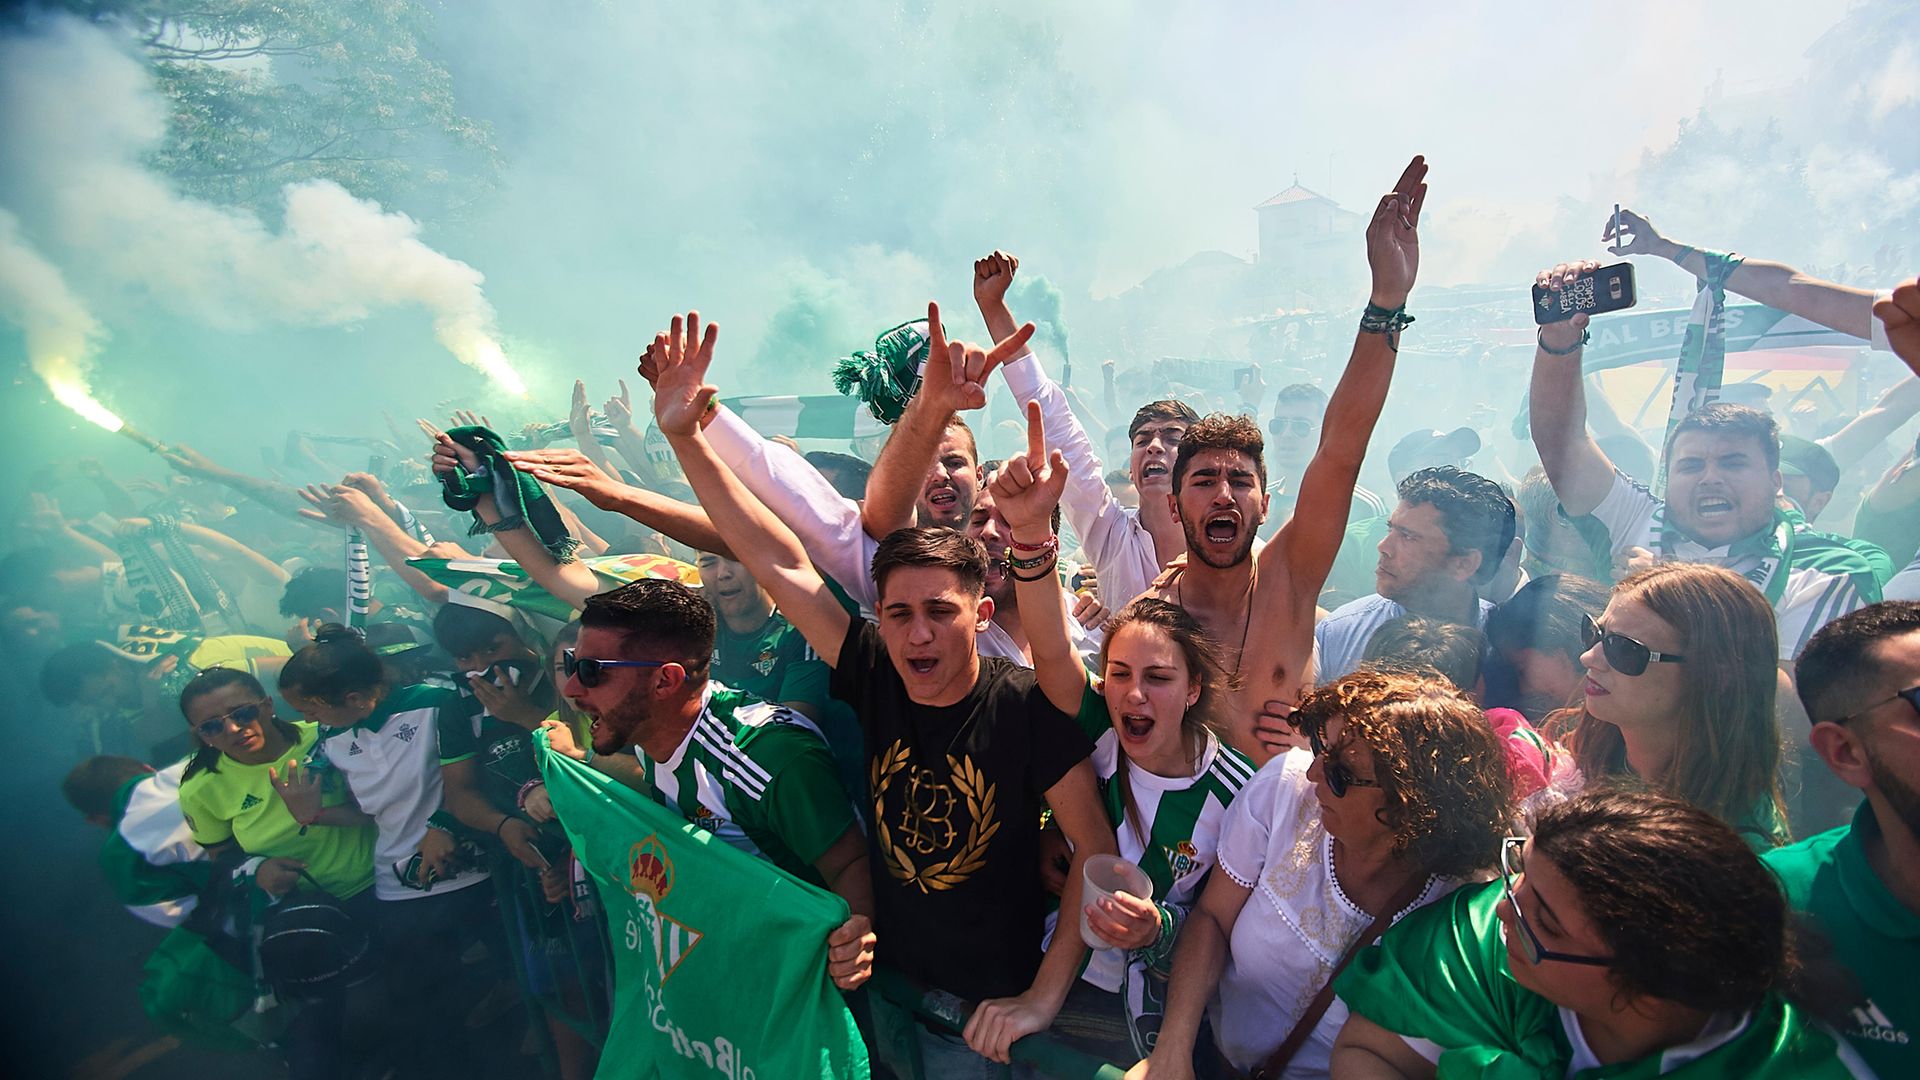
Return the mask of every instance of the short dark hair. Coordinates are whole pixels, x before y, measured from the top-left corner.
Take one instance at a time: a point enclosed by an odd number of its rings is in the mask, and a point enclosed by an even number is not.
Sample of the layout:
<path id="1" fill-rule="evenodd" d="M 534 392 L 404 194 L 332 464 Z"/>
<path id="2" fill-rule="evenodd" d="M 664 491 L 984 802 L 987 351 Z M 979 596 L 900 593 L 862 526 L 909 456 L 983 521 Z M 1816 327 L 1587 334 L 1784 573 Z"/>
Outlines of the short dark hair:
<path id="1" fill-rule="evenodd" d="M 317 631 L 313 642 L 293 654 L 281 669 L 277 683 L 282 696 L 292 693 L 332 704 L 341 704 L 349 694 L 369 692 L 385 682 L 386 670 L 381 659 L 354 630 L 340 624 L 325 624 Z"/>
<path id="2" fill-rule="evenodd" d="M 641 579 L 589 597 L 582 608 L 580 623 L 583 628 L 618 630 L 626 636 L 623 647 L 628 659 L 659 659 L 655 656 L 640 656 L 641 652 L 665 652 L 687 670 L 690 679 L 703 678 L 712 658 L 716 633 L 716 617 L 710 604 L 700 592 L 679 582 L 663 579 Z"/>
<path id="3" fill-rule="evenodd" d="M 1483 476 L 1449 465 L 1441 465 L 1418 470 L 1403 479 L 1396 490 L 1400 501 L 1412 505 L 1431 504 L 1438 512 L 1453 555 L 1479 551 L 1483 560 L 1471 581 L 1478 586 L 1492 580 L 1515 536 L 1517 527 L 1515 505 L 1498 484 Z"/>
<path id="4" fill-rule="evenodd" d="M 1574 661 L 1587 650 L 1582 637 L 1582 615 L 1598 619 L 1606 605 L 1610 590 L 1605 584 L 1572 574 L 1549 574 L 1530 581 L 1488 615 L 1485 633 L 1493 647 L 1503 652 L 1525 648 L 1563 655 Z"/>
<path id="5" fill-rule="evenodd" d="M 871 464 L 853 455 L 828 451 L 817 450 L 806 453 L 802 456 L 828 479 L 843 498 L 859 500 L 864 498 L 867 482 L 872 470 Z"/>
<path id="6" fill-rule="evenodd" d="M 1579 902 L 1604 940 L 1612 980 L 1629 995 L 1663 999 L 1706 1012 L 1751 1009 L 1769 990 L 1789 988 L 1797 967 L 1789 909 L 1778 882 L 1741 836 L 1714 815 L 1683 800 L 1648 791 L 1602 787 L 1540 812 L 1533 836 L 1534 853 L 1549 860 L 1579 895 Z"/>
<path id="7" fill-rule="evenodd" d="M 1363 656 L 1363 666 L 1372 670 L 1413 672 L 1430 671 L 1443 677 L 1459 690 L 1470 692 L 1479 680 L 1487 639 L 1478 629 L 1451 622 L 1409 614 L 1391 620 L 1379 626 L 1368 641 Z"/>
<path id="8" fill-rule="evenodd" d="M 959 413 L 955 412 L 948 417 L 943 427 L 943 437 L 948 432 L 956 432 L 964 436 L 968 449 L 969 455 L 978 464 L 979 458 L 977 440 L 974 432 Z M 859 497 L 864 497 L 864 492 Z"/>
<path id="9" fill-rule="evenodd" d="M 1200 418 L 1193 408 L 1182 401 L 1174 399 L 1162 399 L 1147 403 L 1137 410 L 1127 428 L 1127 435 L 1129 443 L 1141 427 L 1156 421 L 1180 421 L 1190 425 L 1197 423 Z"/>
<path id="10" fill-rule="evenodd" d="M 1294 403 L 1309 403 L 1323 412 L 1329 401 L 1327 393 L 1315 384 L 1302 382 L 1290 384 L 1281 388 L 1276 395 L 1275 404 L 1276 412 L 1280 405 Z"/>
<path id="11" fill-rule="evenodd" d="M 1881 676 L 1881 662 L 1871 652 L 1876 644 L 1893 637 L 1920 631 L 1920 601 L 1884 601 L 1854 611 L 1824 625 L 1812 636 L 1795 665 L 1796 690 L 1812 722 L 1839 720 L 1838 713 L 1847 708 L 1847 691 Z"/>
<path id="12" fill-rule="evenodd" d="M 1770 472 L 1779 470 L 1780 454 L 1779 426 L 1770 414 L 1747 406 L 1716 401 L 1690 413 L 1675 426 L 1664 447 L 1663 462 L 1670 465 L 1674 446 L 1681 435 L 1692 432 L 1755 438 L 1760 442 Z"/>
<path id="13" fill-rule="evenodd" d="M 1267 480 L 1263 437 L 1258 426 L 1247 415 L 1231 413 L 1212 413 L 1195 422 L 1187 430 L 1175 455 L 1172 483 L 1176 494 L 1181 490 L 1185 473 L 1194 455 L 1203 451 L 1224 450 L 1244 453 L 1251 459 L 1261 488 L 1265 488 Z"/>
<path id="14" fill-rule="evenodd" d="M 42 665 L 40 675 L 40 690 L 47 701 L 57 706 L 69 706 L 79 702 L 81 683 L 86 679 L 107 673 L 119 664 L 130 662 L 99 641 L 82 641 L 64 647 L 49 655 Z"/>
<path id="15" fill-rule="evenodd" d="M 984 596 L 988 554 L 980 542 L 956 530 L 940 527 L 910 527 L 893 531 L 879 543 L 869 569 L 878 594 L 884 595 L 887 579 L 895 570 L 911 567 L 928 567 L 949 570 L 959 578 L 964 590 L 975 597 Z"/>
<path id="16" fill-rule="evenodd" d="M 432 627 L 436 642 L 443 651 L 456 658 L 484 651 L 502 634 L 518 639 L 513 624 L 496 613 L 466 604 L 449 602 L 434 615 Z"/>
<path id="17" fill-rule="evenodd" d="M 316 617 L 325 609 L 341 610 L 344 605 L 348 587 L 348 576 L 344 570 L 334 567 L 310 566 L 296 574 L 288 581 L 279 603 L 279 614 L 288 617 Z"/>
<path id="18" fill-rule="evenodd" d="M 62 781 L 61 790 L 68 803 L 85 817 L 107 818 L 112 814 L 115 795 L 130 780 L 152 773 L 153 769 L 135 758 L 113 755 L 97 755 L 88 758 L 74 767 Z"/>

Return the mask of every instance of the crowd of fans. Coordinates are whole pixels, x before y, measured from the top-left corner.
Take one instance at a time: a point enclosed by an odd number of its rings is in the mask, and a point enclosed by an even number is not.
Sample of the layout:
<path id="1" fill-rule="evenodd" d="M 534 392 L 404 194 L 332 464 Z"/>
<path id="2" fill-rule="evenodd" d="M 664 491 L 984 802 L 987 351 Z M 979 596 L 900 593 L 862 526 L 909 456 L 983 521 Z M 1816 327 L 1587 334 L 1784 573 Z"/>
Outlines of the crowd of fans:
<path id="1" fill-rule="evenodd" d="M 623 391 L 596 413 L 578 388 L 569 425 L 516 434 L 464 413 L 403 460 L 306 487 L 234 472 L 183 446 L 162 450 L 174 475 L 145 489 L 92 469 L 36 498 L 0 580 L 7 652 L 80 735 L 64 794 L 105 835 L 100 866 L 133 916 L 174 930 L 142 996 L 176 1030 L 237 1028 L 210 990 L 222 965 L 293 1077 L 475 1075 L 538 1040 L 558 1075 L 653 1075 L 643 1063 L 596 1061 L 609 988 L 596 955 L 595 871 L 576 860 L 544 789 L 535 740 L 633 787 L 713 836 L 845 901 L 849 917 L 825 940 L 825 968 L 868 1034 L 878 1076 L 1026 1076 L 1014 1044 L 1037 1035 L 1113 1064 L 1131 1076 L 1912 1076 L 1920 1068 L 1920 640 L 1920 490 L 1913 449 L 1886 445 L 1920 407 L 1912 377 L 1826 435 L 1716 395 L 1650 438 L 1612 416 L 1580 368 L 1587 315 L 1540 328 L 1524 423 L 1532 444 L 1484 445 L 1471 429 L 1415 431 L 1392 444 L 1390 502 L 1359 483 L 1411 325 L 1427 165 L 1417 157 L 1375 209 L 1365 235 L 1373 286 L 1347 361 L 1330 379 L 1203 415 L 1181 396 L 1104 407 L 1056 382 L 1005 300 L 1019 262 L 997 251 L 972 268 L 987 344 L 965 344 L 938 311 L 887 333 L 849 381 L 892 431 L 872 462 L 763 435 L 716 398 L 718 327 L 689 312 L 654 337 L 639 365 L 652 410 Z M 1630 211 L 1602 239 L 1876 345 L 1859 363 L 1920 369 L 1920 283 L 1879 294 L 1671 241 Z M 965 1027 L 950 1031 L 871 991 L 875 965 L 970 1003 Z M 985 462 L 969 424 L 999 377 L 1026 411 L 1017 452 Z M 1152 889 L 1089 894 L 1087 864 L 1104 855 L 1135 865 Z M 1858 464 L 1897 456 L 1865 494 L 1838 489 Z M 1570 287 L 1593 263 L 1543 270 L 1547 290 Z M 487 1025 L 525 998 L 527 1025 Z M 286 462 L 328 467 L 298 438 Z"/>

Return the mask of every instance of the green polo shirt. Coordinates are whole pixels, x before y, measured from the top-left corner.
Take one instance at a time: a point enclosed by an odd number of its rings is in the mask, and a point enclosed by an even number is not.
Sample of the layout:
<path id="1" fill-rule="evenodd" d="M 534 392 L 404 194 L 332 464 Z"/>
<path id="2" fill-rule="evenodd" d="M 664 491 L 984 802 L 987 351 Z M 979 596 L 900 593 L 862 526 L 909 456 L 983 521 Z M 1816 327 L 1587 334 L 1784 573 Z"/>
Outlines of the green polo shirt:
<path id="1" fill-rule="evenodd" d="M 1762 860 L 1776 873 L 1794 910 L 1808 914 L 1834 945 L 1834 958 L 1855 974 L 1865 996 L 1851 1007 L 1842 1034 L 1880 1077 L 1920 1076 L 1920 979 L 1920 916 L 1903 905 L 1879 878 L 1868 861 L 1865 840 L 1880 830 L 1870 805 L 1863 800 L 1850 826 L 1838 828 L 1765 854 Z"/>

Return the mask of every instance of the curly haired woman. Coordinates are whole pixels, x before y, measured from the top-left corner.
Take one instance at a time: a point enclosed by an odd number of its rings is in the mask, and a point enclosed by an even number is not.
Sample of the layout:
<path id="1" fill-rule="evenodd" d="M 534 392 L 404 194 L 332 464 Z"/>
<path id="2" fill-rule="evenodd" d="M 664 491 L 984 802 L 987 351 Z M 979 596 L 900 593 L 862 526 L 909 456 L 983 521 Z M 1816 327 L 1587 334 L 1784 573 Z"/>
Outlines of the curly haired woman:
<path id="1" fill-rule="evenodd" d="M 1451 892 L 1471 875 L 1493 867 L 1514 806 L 1502 745 L 1478 708 L 1447 682 L 1431 676 L 1361 670 L 1309 694 L 1292 718 L 1314 749 L 1290 751 L 1264 765 L 1229 807 L 1218 847 L 1218 863 L 1177 941 L 1165 1018 L 1153 1054 L 1128 1073 L 1129 1079 L 1181 1077 L 1219 1072 L 1219 1057 L 1240 1074 L 1263 1066 L 1269 1075 L 1324 1076 L 1346 1009 L 1331 996 L 1329 981 L 1357 948 L 1372 941 L 1392 921 Z M 1212 1027 L 1211 1046 L 1203 1041 L 1203 1012 Z"/>

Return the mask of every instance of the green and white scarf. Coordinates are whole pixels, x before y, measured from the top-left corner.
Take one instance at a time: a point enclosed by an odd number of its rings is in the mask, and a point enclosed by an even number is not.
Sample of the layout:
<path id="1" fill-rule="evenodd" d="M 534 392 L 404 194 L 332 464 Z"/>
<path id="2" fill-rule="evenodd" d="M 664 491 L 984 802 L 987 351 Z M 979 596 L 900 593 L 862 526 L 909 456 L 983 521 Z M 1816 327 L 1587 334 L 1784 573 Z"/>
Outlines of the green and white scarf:
<path id="1" fill-rule="evenodd" d="M 1655 494 L 1664 494 L 1666 479 L 1666 450 L 1670 449 L 1674 430 L 1687 416 L 1719 398 L 1723 380 L 1726 348 L 1725 281 L 1743 259 L 1735 254 L 1700 250 L 1705 263 L 1705 276 L 1700 279 L 1696 299 L 1690 314 L 1675 375 L 1674 391 L 1665 436 L 1662 443 L 1663 453 L 1655 488 Z"/>

